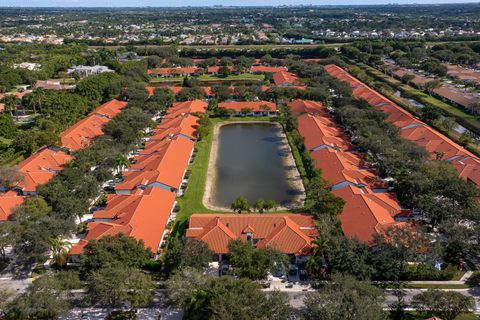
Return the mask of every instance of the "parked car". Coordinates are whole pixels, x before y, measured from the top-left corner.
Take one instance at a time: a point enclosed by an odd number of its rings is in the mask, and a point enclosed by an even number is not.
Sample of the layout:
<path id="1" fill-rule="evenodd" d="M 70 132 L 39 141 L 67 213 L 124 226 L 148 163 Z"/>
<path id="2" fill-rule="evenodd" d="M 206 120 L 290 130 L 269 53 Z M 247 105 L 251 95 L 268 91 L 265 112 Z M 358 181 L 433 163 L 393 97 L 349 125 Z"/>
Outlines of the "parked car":
<path id="1" fill-rule="evenodd" d="M 104 319 L 107 320 L 136 320 L 137 318 L 136 314 L 136 310 L 125 310 L 127 311 L 116 310 L 116 311 L 109 312 L 111 313 Z"/>
<path id="2" fill-rule="evenodd" d="M 298 271 L 298 267 L 295 265 L 290 265 L 289 271 L 289 275 L 292 276 L 293 276 L 297 275 Z"/>
<path id="3" fill-rule="evenodd" d="M 115 191 L 115 187 L 110 185 L 108 185 L 104 187 L 104 191 L 109 192 L 113 192 Z"/>
<path id="4" fill-rule="evenodd" d="M 308 278 L 308 274 L 306 270 L 300 270 L 299 273 L 299 277 L 300 281 L 306 281 Z"/>

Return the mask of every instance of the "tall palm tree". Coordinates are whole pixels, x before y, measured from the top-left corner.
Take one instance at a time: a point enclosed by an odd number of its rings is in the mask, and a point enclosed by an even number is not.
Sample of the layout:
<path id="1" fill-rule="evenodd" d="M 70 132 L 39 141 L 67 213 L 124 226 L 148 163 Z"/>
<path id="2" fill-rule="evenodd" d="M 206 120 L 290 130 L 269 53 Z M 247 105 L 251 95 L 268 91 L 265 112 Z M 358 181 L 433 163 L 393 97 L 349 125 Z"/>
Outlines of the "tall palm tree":
<path id="1" fill-rule="evenodd" d="M 130 165 L 130 162 L 127 156 L 123 155 L 119 155 L 115 160 L 115 165 L 118 171 L 121 172 Z"/>
<path id="2" fill-rule="evenodd" d="M 305 267 L 313 278 L 318 278 L 323 267 L 325 263 L 324 251 L 329 241 L 325 238 L 320 237 L 314 240 L 315 245 L 312 249 L 311 255 L 307 259 Z"/>
<path id="3" fill-rule="evenodd" d="M 46 95 L 46 91 L 41 88 L 37 88 L 39 89 L 35 89 L 34 93 L 35 95 L 34 103 L 33 106 L 35 115 L 36 113 L 36 106 L 38 106 L 41 113 L 42 105 L 42 103 Z"/>
<path id="4" fill-rule="evenodd" d="M 19 98 L 14 95 L 7 95 L 2 100 L 5 105 L 5 110 L 11 113 L 12 119 L 14 116 L 14 111 L 16 115 L 16 109 L 17 105 L 21 102 Z"/>
<path id="5" fill-rule="evenodd" d="M 42 88 L 38 88 L 33 91 L 33 92 L 29 94 L 24 97 L 23 102 L 28 107 L 33 109 L 35 116 L 37 113 L 37 106 L 39 109 L 41 113 L 42 106 L 42 103 L 45 97 L 45 90 L 41 89 Z"/>
<path id="6" fill-rule="evenodd" d="M 51 239 L 50 242 L 50 248 L 52 252 L 53 259 L 58 266 L 61 267 L 65 266 L 68 260 L 68 251 L 70 247 L 70 243 L 68 241 L 64 241 L 60 239 L 56 238 L 57 239 Z"/>

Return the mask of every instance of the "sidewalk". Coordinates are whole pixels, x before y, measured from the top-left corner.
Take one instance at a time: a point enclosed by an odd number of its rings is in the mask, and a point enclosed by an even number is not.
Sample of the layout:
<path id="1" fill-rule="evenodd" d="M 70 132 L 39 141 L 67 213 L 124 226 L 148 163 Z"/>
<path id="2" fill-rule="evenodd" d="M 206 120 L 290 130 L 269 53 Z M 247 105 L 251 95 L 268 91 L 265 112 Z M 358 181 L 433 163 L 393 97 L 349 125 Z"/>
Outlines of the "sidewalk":
<path id="1" fill-rule="evenodd" d="M 467 280 L 472 276 L 473 272 L 474 271 L 467 271 L 462 277 L 460 280 L 456 280 L 438 281 L 422 281 L 424 280 L 416 281 L 407 281 L 403 283 L 410 284 L 422 284 L 441 285 L 465 285 L 466 280 Z"/>

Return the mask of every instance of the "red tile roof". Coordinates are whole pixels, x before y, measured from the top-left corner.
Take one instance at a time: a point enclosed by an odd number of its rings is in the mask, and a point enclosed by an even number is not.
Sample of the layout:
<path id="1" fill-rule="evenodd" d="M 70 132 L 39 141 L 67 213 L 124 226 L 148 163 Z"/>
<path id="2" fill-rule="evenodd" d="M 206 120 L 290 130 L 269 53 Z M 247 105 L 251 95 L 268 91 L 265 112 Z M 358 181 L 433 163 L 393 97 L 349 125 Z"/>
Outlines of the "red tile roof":
<path id="1" fill-rule="evenodd" d="M 173 92 L 176 95 L 181 92 L 184 88 L 184 87 L 179 86 L 175 86 L 157 87 L 147 86 L 146 88 L 149 97 L 153 96 L 155 91 L 156 90 L 160 88 L 167 88 Z M 213 94 L 211 87 L 207 87 L 201 87 L 203 90 L 206 96 L 212 96 Z"/>
<path id="2" fill-rule="evenodd" d="M 277 111 L 277 107 L 275 103 L 267 101 L 257 101 L 253 102 L 222 102 L 218 104 L 218 107 L 220 107 L 236 111 L 236 112 L 240 113 L 242 109 L 248 108 L 252 110 L 252 112 L 264 112 L 261 107 L 264 106 L 268 106 L 269 110 L 267 111 L 271 112 L 275 112 Z"/>
<path id="3" fill-rule="evenodd" d="M 374 171 L 366 170 L 367 165 L 358 153 L 348 152 L 351 147 L 346 137 L 327 112 L 322 112 L 314 108 L 315 115 L 304 113 L 298 117 L 298 131 L 305 139 L 305 145 L 308 150 L 314 151 L 310 153 L 315 167 L 322 170 L 322 176 L 331 183 L 333 193 L 345 201 L 345 206 L 339 217 L 344 235 L 351 237 L 356 237 L 365 242 L 370 242 L 373 238 L 373 234 L 385 232 L 388 227 L 404 225 L 393 220 L 395 216 L 405 213 L 399 205 L 394 195 L 386 192 L 373 193 L 372 189 L 384 189 L 388 186 L 377 177 Z M 303 112 L 303 104 L 300 104 L 301 109 Z"/>
<path id="4" fill-rule="evenodd" d="M 299 78 L 293 73 L 285 71 L 281 71 L 273 74 L 273 80 L 276 86 L 284 86 L 288 85 L 289 86 L 298 84 Z"/>
<path id="5" fill-rule="evenodd" d="M 342 213 L 339 217 L 344 234 L 349 237 L 356 237 L 360 240 L 369 243 L 373 240 L 373 235 L 377 233 L 383 233 L 389 228 L 396 226 L 402 226 L 406 224 L 400 222 L 396 222 L 392 217 L 401 213 L 401 208 L 397 205 L 392 207 L 380 198 L 377 197 L 375 193 L 369 193 L 359 188 L 352 186 L 346 186 L 333 191 L 334 194 L 342 198 L 345 202 L 344 208 Z"/>
<path id="6" fill-rule="evenodd" d="M 166 137 L 172 137 L 178 135 L 182 135 L 191 139 L 195 140 L 197 136 L 197 131 L 199 118 L 192 115 L 188 115 L 186 116 L 181 116 L 171 119 L 164 119 L 160 125 L 156 127 L 153 131 L 153 135 L 148 137 L 148 141 L 162 140 Z"/>
<path id="7" fill-rule="evenodd" d="M 315 114 L 324 114 L 326 113 L 322 103 L 317 101 L 307 100 L 298 99 L 293 101 L 292 101 L 287 105 L 290 107 L 292 114 L 300 114 L 304 113 Z"/>
<path id="8" fill-rule="evenodd" d="M 222 67 L 223 66 L 212 66 L 207 68 L 207 73 L 218 73 Z M 232 72 L 236 72 L 238 70 L 233 66 L 228 66 L 227 68 Z"/>
<path id="9" fill-rule="evenodd" d="M 127 106 L 127 102 L 119 101 L 114 99 L 100 106 L 85 118 L 79 121 L 74 125 L 60 134 L 62 145 L 62 147 L 66 148 L 73 152 L 89 146 L 93 141 L 96 138 L 104 134 L 102 129 L 103 125 L 111 120 L 115 116 L 121 112 L 121 110 Z"/>
<path id="10" fill-rule="evenodd" d="M 351 147 L 341 129 L 338 128 L 331 118 L 323 117 L 318 117 L 308 114 L 303 114 L 298 117 L 298 131 L 304 138 L 305 147 L 310 151 L 321 147 L 330 147 L 343 150 L 349 150 Z"/>
<path id="11" fill-rule="evenodd" d="M 138 191 L 133 195 L 110 195 L 106 206 L 104 210 L 95 212 L 93 217 L 94 221 L 88 224 L 86 237 L 77 244 L 73 245 L 70 251 L 70 255 L 81 254 L 85 245 L 92 239 L 97 240 L 106 235 L 115 235 L 121 233 L 144 241 L 145 247 L 156 253 L 162 241 L 163 235 L 175 201 L 175 193 L 166 190 L 161 188 L 153 187 L 142 191 Z"/>
<path id="12" fill-rule="evenodd" d="M 188 139 L 180 138 L 176 138 L 169 141 L 162 155 L 156 156 L 148 156 L 156 160 L 153 164 L 139 171 L 129 169 L 123 173 L 124 177 L 124 181 L 116 185 L 115 190 L 120 191 L 128 191 L 140 187 L 146 187 L 157 184 L 163 185 L 173 189 L 179 189 L 193 149 L 194 142 Z M 136 160 L 143 156 L 136 156 Z"/>
<path id="13" fill-rule="evenodd" d="M 205 113 L 208 106 L 208 103 L 202 100 L 197 99 L 195 100 L 187 101 L 174 103 L 172 107 L 167 110 L 167 115 L 166 113 L 165 118 L 174 118 L 181 115 L 185 114 L 198 113 Z"/>
<path id="14" fill-rule="evenodd" d="M 318 234 L 313 218 L 307 215 L 299 214 L 193 214 L 190 219 L 189 226 L 186 232 L 186 237 L 193 237 L 203 241 L 207 244 L 212 251 L 219 254 L 224 254 L 228 252 L 228 241 L 238 239 L 247 240 L 247 232 L 251 232 L 253 239 L 258 240 L 256 248 L 271 247 L 288 254 L 303 255 L 307 255 L 314 245 L 313 241 Z"/>
<path id="15" fill-rule="evenodd" d="M 401 134 L 403 138 L 410 140 L 425 148 L 430 154 L 430 159 L 436 159 L 438 154 L 443 154 L 442 159 L 451 162 L 457 169 L 462 178 L 475 184 L 480 188 L 479 180 L 480 164 L 480 159 L 464 148 L 426 124 L 416 119 L 409 113 L 379 93 L 364 84 L 341 68 L 335 65 L 326 65 L 325 70 L 338 79 L 347 82 L 353 89 L 354 96 L 365 100 L 376 109 L 386 112 L 388 116 L 386 120 L 401 128 Z M 464 165 L 465 162 L 470 162 L 469 166 Z"/>
<path id="16" fill-rule="evenodd" d="M 287 67 L 282 66 L 278 67 L 264 66 L 252 66 L 250 70 L 253 73 L 276 73 L 289 70 L 287 68 Z"/>
<path id="17" fill-rule="evenodd" d="M 354 153 L 338 151 L 332 148 L 324 148 L 311 153 L 311 156 L 314 161 L 316 168 L 322 169 L 322 176 L 326 179 L 334 186 L 346 182 L 352 185 L 359 186 L 367 186 L 373 188 L 388 188 L 381 180 L 379 180 L 374 172 L 362 167 L 364 163 L 360 156 Z"/>
<path id="18" fill-rule="evenodd" d="M 12 191 L 11 191 L 1 194 L 0 195 L 0 221 L 4 221 L 9 219 L 15 208 L 17 207 L 24 202 L 26 197 L 22 196 L 18 196 L 16 192 Z"/>
<path id="19" fill-rule="evenodd" d="M 24 180 L 16 185 L 25 193 L 35 192 L 37 185 L 46 184 L 50 179 L 63 169 L 64 165 L 74 159 L 73 157 L 62 151 L 56 151 L 48 148 L 44 148 L 23 161 L 18 166 L 19 171 L 24 175 Z"/>

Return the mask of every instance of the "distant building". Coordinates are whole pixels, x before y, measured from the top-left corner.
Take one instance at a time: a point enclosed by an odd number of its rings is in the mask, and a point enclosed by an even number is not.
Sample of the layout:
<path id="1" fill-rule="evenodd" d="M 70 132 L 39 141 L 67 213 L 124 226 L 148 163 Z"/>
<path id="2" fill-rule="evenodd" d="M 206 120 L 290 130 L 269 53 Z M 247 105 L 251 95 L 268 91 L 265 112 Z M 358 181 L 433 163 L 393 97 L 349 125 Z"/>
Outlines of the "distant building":
<path id="1" fill-rule="evenodd" d="M 14 64 L 13 67 L 15 69 L 23 69 L 31 71 L 35 71 L 40 69 L 41 65 L 42 64 L 36 63 L 23 62 L 19 64 Z"/>
<path id="2" fill-rule="evenodd" d="M 117 60 L 121 62 L 130 61 L 141 61 L 142 59 L 142 57 L 138 56 L 139 55 L 135 52 L 126 52 L 117 55 Z"/>
<path id="3" fill-rule="evenodd" d="M 106 66 L 94 65 L 96 66 L 85 66 L 81 65 L 79 66 L 72 66 L 74 67 L 68 69 L 67 72 L 70 75 L 78 74 L 82 77 L 85 77 L 102 73 L 109 72 L 115 72 Z"/>
<path id="4" fill-rule="evenodd" d="M 38 80 L 35 85 L 34 87 L 37 88 L 41 88 L 47 90 L 66 90 L 73 89 L 77 86 L 73 85 L 65 85 L 60 83 L 60 81 L 56 80 Z"/>

